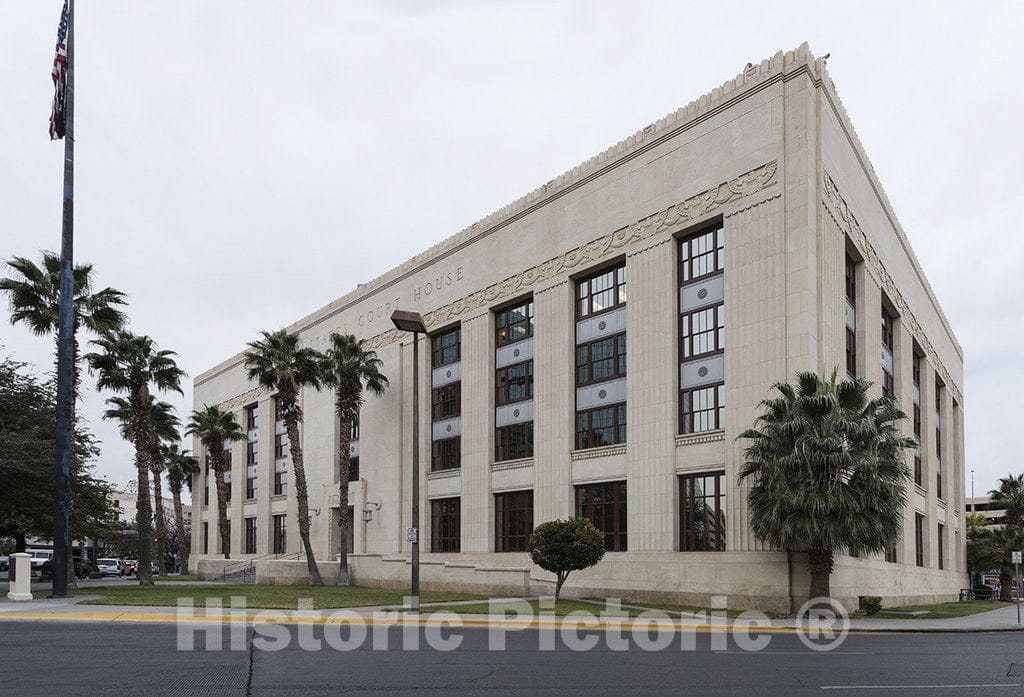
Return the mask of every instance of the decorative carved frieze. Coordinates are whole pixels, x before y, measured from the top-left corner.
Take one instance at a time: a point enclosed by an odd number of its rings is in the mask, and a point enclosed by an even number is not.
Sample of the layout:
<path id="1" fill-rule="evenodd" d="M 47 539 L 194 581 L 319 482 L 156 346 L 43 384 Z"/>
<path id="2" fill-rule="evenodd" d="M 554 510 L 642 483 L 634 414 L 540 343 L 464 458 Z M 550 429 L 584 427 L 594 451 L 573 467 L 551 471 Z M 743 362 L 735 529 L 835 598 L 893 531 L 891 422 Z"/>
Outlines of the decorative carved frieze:
<path id="1" fill-rule="evenodd" d="M 619 455 L 624 455 L 627 451 L 627 447 L 624 443 L 605 446 L 571 451 L 571 460 L 574 461 Z"/>
<path id="2" fill-rule="evenodd" d="M 675 436 L 675 443 L 677 447 L 707 443 L 725 441 L 724 431 L 716 431 L 716 432 L 693 434 L 681 434 Z"/>
<path id="3" fill-rule="evenodd" d="M 823 195 L 822 200 L 826 210 L 844 233 L 851 239 L 864 260 L 865 269 L 884 291 L 896 307 L 899 317 L 925 352 L 929 360 L 957 400 L 962 403 L 962 394 L 939 357 L 937 352 L 927 336 L 883 264 L 877 252 L 871 244 L 849 206 L 840 193 L 836 184 L 827 172 L 823 172 Z"/>
<path id="4" fill-rule="evenodd" d="M 427 327 L 442 325 L 470 311 L 503 299 L 516 296 L 538 283 L 620 251 L 626 247 L 646 240 L 657 234 L 669 232 L 688 222 L 705 216 L 731 201 L 757 193 L 775 182 L 777 173 L 777 161 L 772 161 L 642 219 L 571 250 L 426 314 L 423 319 Z M 404 337 L 406 333 L 392 329 L 367 340 L 367 347 L 376 350 Z"/>

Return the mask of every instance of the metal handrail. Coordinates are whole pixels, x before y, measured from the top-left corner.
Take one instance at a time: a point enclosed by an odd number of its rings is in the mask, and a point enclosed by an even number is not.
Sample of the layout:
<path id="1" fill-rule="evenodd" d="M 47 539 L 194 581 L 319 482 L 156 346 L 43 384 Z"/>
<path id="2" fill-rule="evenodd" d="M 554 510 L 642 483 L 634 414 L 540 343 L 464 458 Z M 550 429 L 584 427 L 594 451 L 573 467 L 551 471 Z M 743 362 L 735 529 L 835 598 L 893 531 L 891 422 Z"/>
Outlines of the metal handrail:
<path id="1" fill-rule="evenodd" d="M 227 577 L 236 573 L 243 572 L 243 576 L 247 576 L 251 571 L 255 576 L 255 563 L 258 561 L 283 559 L 283 560 L 304 558 L 304 550 L 288 554 L 278 554 L 270 553 L 242 560 L 230 565 L 225 565 L 222 571 L 222 581 L 226 581 Z"/>

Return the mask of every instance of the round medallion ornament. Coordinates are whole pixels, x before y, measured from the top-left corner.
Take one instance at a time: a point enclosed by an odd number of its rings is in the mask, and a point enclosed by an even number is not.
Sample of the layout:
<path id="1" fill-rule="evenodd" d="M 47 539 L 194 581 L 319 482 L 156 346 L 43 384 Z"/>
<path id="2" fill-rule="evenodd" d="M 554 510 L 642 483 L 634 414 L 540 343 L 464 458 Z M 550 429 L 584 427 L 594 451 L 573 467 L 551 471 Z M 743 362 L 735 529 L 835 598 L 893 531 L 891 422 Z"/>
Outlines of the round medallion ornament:
<path id="1" fill-rule="evenodd" d="M 603 389 L 598 392 L 598 394 L 599 398 L 604 399 L 607 395 L 607 391 Z"/>
<path id="2" fill-rule="evenodd" d="M 452 425 L 450 424 L 448 424 L 446 428 L 447 433 L 452 431 Z"/>
<path id="3" fill-rule="evenodd" d="M 698 369 L 698 375 L 701 377 L 706 377 L 708 374 L 708 368 L 704 366 L 703 366 Z"/>
<path id="4" fill-rule="evenodd" d="M 604 330 L 608 327 L 606 321 L 600 321 L 598 325 L 599 330 Z"/>
<path id="5" fill-rule="evenodd" d="M 449 369 L 446 373 L 446 377 L 451 378 L 452 376 L 452 371 L 450 370 Z"/>
<path id="6" fill-rule="evenodd" d="M 519 417 L 520 415 L 520 411 L 519 409 L 515 409 L 513 412 L 513 416 L 515 417 Z"/>
<path id="7" fill-rule="evenodd" d="M 703 300 L 704 299 L 708 296 L 708 291 L 706 288 L 702 288 L 698 291 L 697 296 L 698 298 Z"/>
<path id="8" fill-rule="evenodd" d="M 516 348 L 513 352 L 514 357 L 518 357 L 520 354 L 520 349 Z"/>

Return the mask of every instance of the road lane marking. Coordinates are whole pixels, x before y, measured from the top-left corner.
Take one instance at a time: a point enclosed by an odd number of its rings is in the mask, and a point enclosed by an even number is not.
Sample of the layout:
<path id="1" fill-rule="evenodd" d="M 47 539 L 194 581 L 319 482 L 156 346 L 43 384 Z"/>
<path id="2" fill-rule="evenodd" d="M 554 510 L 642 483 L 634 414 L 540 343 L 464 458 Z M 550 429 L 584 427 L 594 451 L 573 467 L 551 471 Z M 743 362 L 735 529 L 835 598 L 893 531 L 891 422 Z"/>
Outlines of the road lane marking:
<path id="1" fill-rule="evenodd" d="M 1004 683 L 1002 684 L 940 684 L 904 685 L 840 685 L 820 686 L 820 689 L 827 690 L 854 690 L 877 689 L 895 690 L 896 689 L 967 689 L 1000 688 L 1021 687 L 1022 683 Z"/>

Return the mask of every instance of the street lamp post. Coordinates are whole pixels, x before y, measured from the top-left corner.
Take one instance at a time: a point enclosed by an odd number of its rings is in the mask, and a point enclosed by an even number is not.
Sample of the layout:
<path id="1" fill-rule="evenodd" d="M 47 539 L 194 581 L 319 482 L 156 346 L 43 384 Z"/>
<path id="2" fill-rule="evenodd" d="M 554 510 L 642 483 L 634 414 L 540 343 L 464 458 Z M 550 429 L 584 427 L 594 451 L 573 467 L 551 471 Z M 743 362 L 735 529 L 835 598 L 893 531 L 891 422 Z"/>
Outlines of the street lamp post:
<path id="1" fill-rule="evenodd" d="M 412 439 L 413 443 L 412 454 L 412 521 L 406 537 L 411 544 L 412 569 L 411 574 L 411 610 L 418 613 L 419 607 L 419 526 L 420 520 L 419 501 L 420 497 L 419 488 L 419 378 L 418 335 L 427 332 L 422 318 L 419 313 L 397 310 L 390 317 L 397 330 L 411 332 L 413 336 L 413 410 Z"/>

